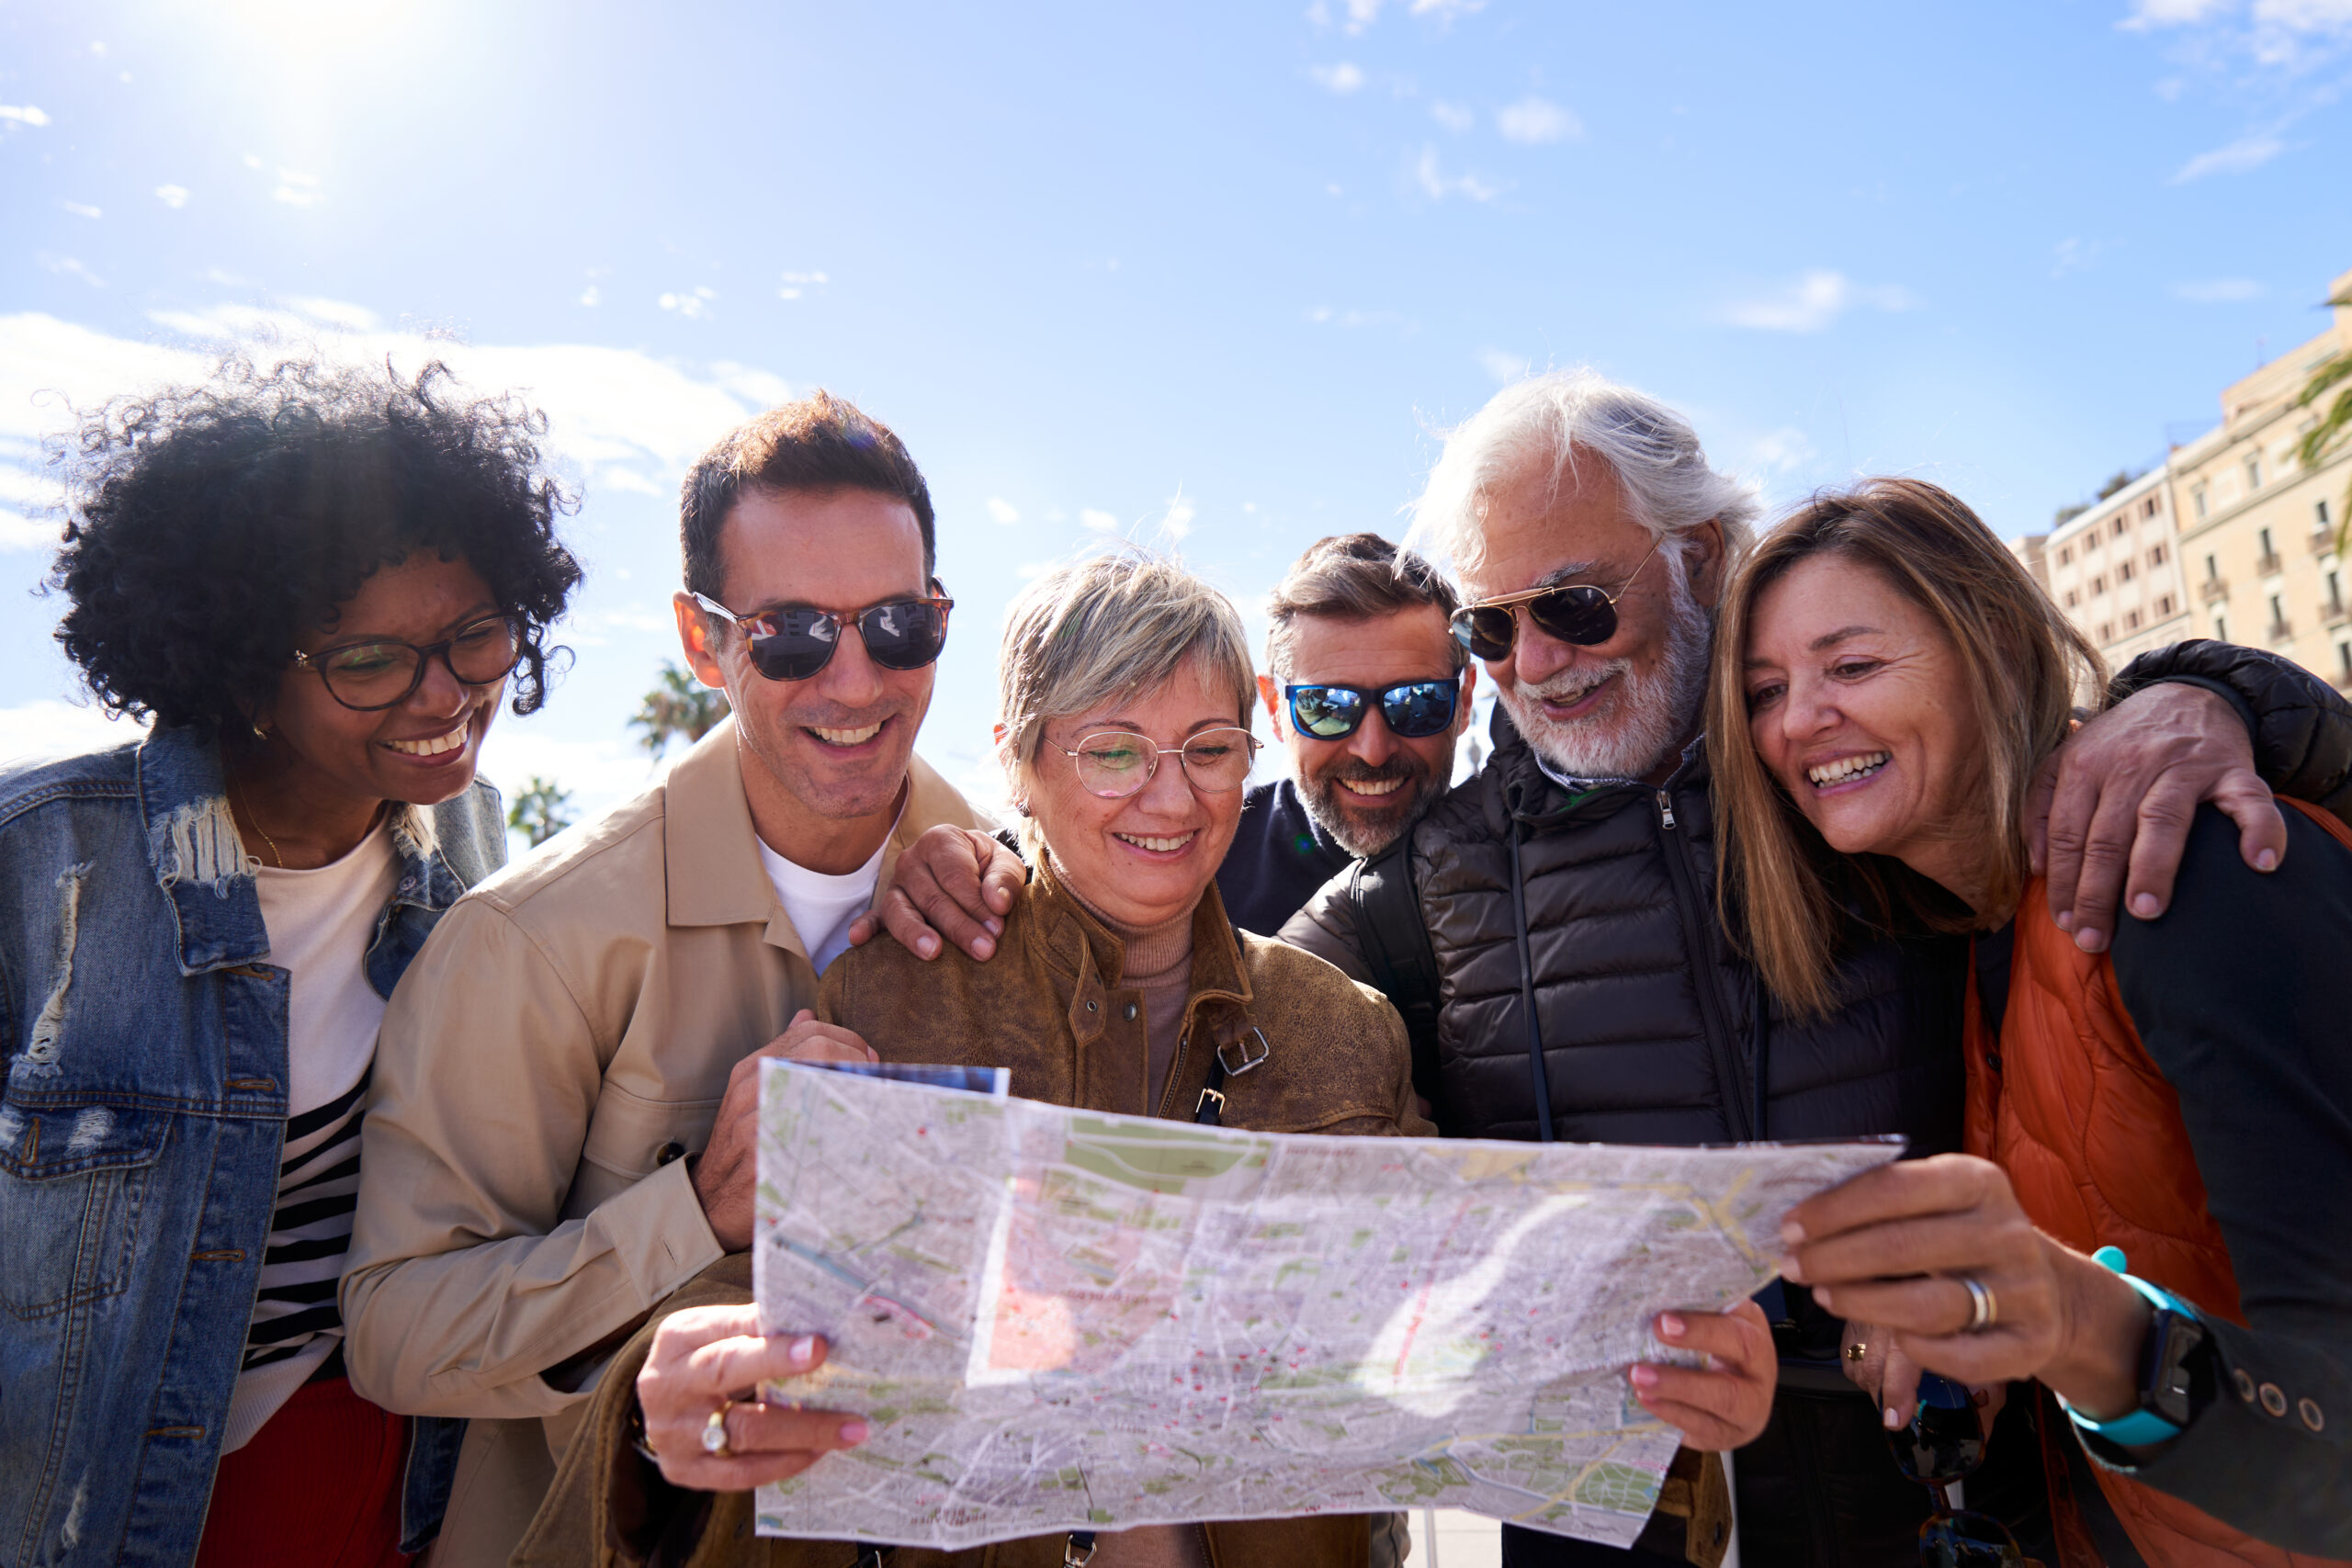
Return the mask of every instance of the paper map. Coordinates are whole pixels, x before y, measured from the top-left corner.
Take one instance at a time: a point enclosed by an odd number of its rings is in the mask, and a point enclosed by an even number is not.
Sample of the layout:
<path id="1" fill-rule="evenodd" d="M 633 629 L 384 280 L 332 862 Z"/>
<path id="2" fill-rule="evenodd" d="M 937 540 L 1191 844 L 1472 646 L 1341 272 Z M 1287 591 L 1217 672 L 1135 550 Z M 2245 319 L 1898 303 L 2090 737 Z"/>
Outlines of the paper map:
<path id="1" fill-rule="evenodd" d="M 825 1334 L 828 1363 L 769 1395 L 865 1416 L 870 1438 L 758 1494 L 760 1533 L 956 1549 L 1026 1535 L 1227 1518 L 1448 1506 L 1622 1546 L 1640 1533 L 1678 1438 L 1632 1399 L 1623 1371 L 1634 1359 L 1669 1359 L 1647 1330 L 1657 1311 L 1715 1308 L 1754 1292 L 1774 1274 L 1781 1215 L 1804 1197 L 1895 1156 L 1894 1142 L 1700 1149 L 1270 1134 L 1088 1112 L 1023 1100 L 771 1061 L 763 1065 L 754 1280 L 763 1331 Z"/>

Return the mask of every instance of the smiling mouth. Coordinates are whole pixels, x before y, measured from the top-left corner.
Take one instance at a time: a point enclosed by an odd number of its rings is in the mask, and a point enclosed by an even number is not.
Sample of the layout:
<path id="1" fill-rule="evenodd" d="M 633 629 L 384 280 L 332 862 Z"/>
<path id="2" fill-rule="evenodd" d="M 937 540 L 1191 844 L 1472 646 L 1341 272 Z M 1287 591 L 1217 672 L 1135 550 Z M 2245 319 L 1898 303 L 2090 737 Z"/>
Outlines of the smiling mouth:
<path id="1" fill-rule="evenodd" d="M 1891 760 L 1891 753 L 1881 750 L 1841 759 L 1807 769 L 1806 777 L 1816 789 L 1825 789 L 1836 784 L 1872 775 Z"/>
<path id="2" fill-rule="evenodd" d="M 1356 795 L 1374 797 L 1385 796 L 1393 793 L 1408 781 L 1400 776 L 1383 779 L 1363 780 L 1340 779 L 1337 781 L 1340 786 Z"/>
<path id="3" fill-rule="evenodd" d="M 381 743 L 388 748 L 403 754 L 423 757 L 430 757 L 462 749 L 469 740 L 469 725 L 462 725 L 443 736 L 416 740 L 388 740 Z"/>
<path id="4" fill-rule="evenodd" d="M 1186 847 L 1197 835 L 1197 830 L 1172 837 L 1153 837 L 1116 832 L 1113 836 L 1124 842 L 1152 852 L 1173 852 Z"/>
<path id="5" fill-rule="evenodd" d="M 832 728 L 815 727 L 804 727 L 822 743 L 832 747 L 850 748 L 864 744 L 879 733 L 886 721 L 878 721 L 872 725 L 856 728 Z"/>

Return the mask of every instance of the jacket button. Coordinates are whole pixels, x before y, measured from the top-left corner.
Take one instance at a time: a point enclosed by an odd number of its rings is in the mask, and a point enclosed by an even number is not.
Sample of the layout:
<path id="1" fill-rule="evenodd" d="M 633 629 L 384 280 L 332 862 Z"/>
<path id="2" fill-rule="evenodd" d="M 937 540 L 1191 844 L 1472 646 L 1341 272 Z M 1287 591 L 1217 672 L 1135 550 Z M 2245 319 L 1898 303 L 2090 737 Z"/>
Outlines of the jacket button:
<path id="1" fill-rule="evenodd" d="M 2287 1401 L 2283 1393 L 2275 1383 L 2266 1382 L 2260 1385 L 2258 1392 L 2261 1407 L 2273 1417 L 2283 1417 L 2287 1408 Z"/>
<path id="2" fill-rule="evenodd" d="M 683 1144 L 674 1139 L 661 1145 L 654 1153 L 654 1161 L 657 1168 L 667 1166 L 684 1156 L 686 1151 Z"/>
<path id="3" fill-rule="evenodd" d="M 2306 1397 L 2299 1400 L 2297 1405 L 2299 1416 L 2309 1430 L 2317 1433 L 2324 1429 L 2324 1413 L 2314 1401 Z"/>
<path id="4" fill-rule="evenodd" d="M 2253 1404 L 2257 1396 L 2256 1386 L 2250 1374 L 2243 1369 L 2233 1369 L 2233 1377 L 2235 1388 L 2243 1402 Z"/>
<path id="5" fill-rule="evenodd" d="M 1130 1002 L 1124 1007 L 1123 1015 L 1125 1021 L 1133 1022 L 1136 1018 L 1138 1011 L 1136 1004 Z"/>

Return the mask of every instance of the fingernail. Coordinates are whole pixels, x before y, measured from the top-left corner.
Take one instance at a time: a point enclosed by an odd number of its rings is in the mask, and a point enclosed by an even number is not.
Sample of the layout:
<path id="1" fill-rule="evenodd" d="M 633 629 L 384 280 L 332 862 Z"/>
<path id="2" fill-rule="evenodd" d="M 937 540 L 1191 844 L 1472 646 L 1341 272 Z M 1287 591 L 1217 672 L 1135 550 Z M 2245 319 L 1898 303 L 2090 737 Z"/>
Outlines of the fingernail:
<path id="1" fill-rule="evenodd" d="M 1657 1320 L 1657 1326 L 1661 1337 L 1668 1338 L 1680 1338 L 1687 1329 L 1684 1321 L 1679 1314 L 1668 1313 L 1660 1314 Z"/>
<path id="2" fill-rule="evenodd" d="M 993 935 L 1001 935 L 1003 928 L 1001 920 L 992 917 L 983 922 L 987 930 Z"/>
<path id="3" fill-rule="evenodd" d="M 2259 870 L 2266 873 L 2274 870 L 2278 863 L 2278 856 L 2275 851 L 2268 849 L 2263 849 L 2256 857 L 2256 865 Z"/>
<path id="4" fill-rule="evenodd" d="M 1781 1262 L 1780 1270 L 1782 1278 L 1792 1282 L 1804 1283 L 1803 1268 L 1799 1260 L 1793 1255 L 1783 1258 Z"/>
<path id="5" fill-rule="evenodd" d="M 2132 909 L 2135 915 L 2143 919 L 2154 919 L 2161 910 L 2160 901 L 2152 894 L 2143 894 L 2132 899 Z"/>
<path id="6" fill-rule="evenodd" d="M 986 936 L 975 938 L 972 946 L 972 951 L 977 959 L 985 960 L 992 956 L 995 950 L 995 943 Z"/>
<path id="7" fill-rule="evenodd" d="M 1890 1406 L 1883 1410 L 1883 1422 L 1885 1428 L 1890 1431 L 1899 1430 L 1904 1425 L 1897 1408 Z"/>
<path id="8" fill-rule="evenodd" d="M 917 949 L 919 955 L 926 959 L 934 956 L 938 950 L 938 942 L 934 937 L 925 936 L 918 939 Z"/>
<path id="9" fill-rule="evenodd" d="M 2086 928 L 2075 933 L 2075 942 L 2079 950 L 2088 953 L 2097 953 L 2103 951 L 2107 943 L 2106 934 L 2095 928 Z"/>
<path id="10" fill-rule="evenodd" d="M 2053 917 L 2054 922 L 2062 931 L 2071 932 L 2074 926 L 2074 912 L 2069 909 L 2058 913 Z"/>
<path id="11" fill-rule="evenodd" d="M 1786 1246 L 1793 1247 L 1801 1244 L 1805 1239 L 1807 1232 L 1801 1223 L 1790 1218 L 1783 1221 L 1780 1230 L 1781 1238 Z"/>
<path id="12" fill-rule="evenodd" d="M 853 1419 L 842 1424 L 838 1434 L 840 1441 L 846 1446 L 855 1446 L 865 1441 L 869 1434 L 868 1423 L 861 1419 Z"/>
<path id="13" fill-rule="evenodd" d="M 807 1366 L 813 1360 L 815 1352 L 815 1337 L 812 1334 L 801 1337 L 793 1342 L 788 1350 L 789 1361 L 796 1366 Z"/>
<path id="14" fill-rule="evenodd" d="M 1646 1391 L 1654 1388 L 1659 1381 L 1659 1373 L 1655 1368 L 1645 1364 L 1636 1364 L 1630 1369 L 1628 1378 L 1634 1387 Z"/>

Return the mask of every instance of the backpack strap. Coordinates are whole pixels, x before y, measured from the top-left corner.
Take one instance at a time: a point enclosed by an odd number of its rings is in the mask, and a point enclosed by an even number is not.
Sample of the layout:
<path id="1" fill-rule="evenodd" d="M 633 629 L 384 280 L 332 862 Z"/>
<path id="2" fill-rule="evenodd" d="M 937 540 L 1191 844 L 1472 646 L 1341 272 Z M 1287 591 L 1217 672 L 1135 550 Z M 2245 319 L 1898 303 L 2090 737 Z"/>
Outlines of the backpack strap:
<path id="1" fill-rule="evenodd" d="M 1373 858 L 1356 862 L 1348 874 L 1346 894 L 1360 940 L 1360 952 L 1375 985 L 1399 1011 L 1408 1029 L 1415 1091 L 1434 1107 L 1439 1105 L 1439 969 L 1411 874 L 1412 829 Z"/>

